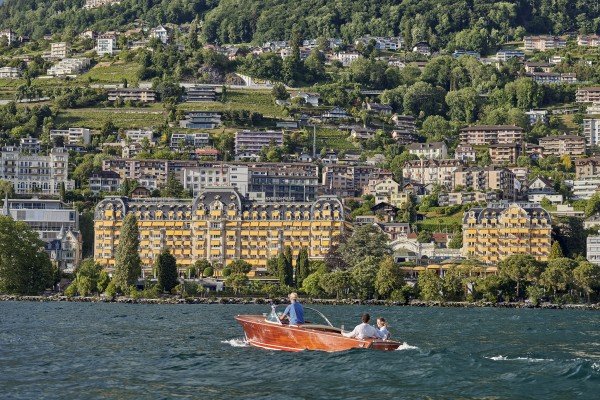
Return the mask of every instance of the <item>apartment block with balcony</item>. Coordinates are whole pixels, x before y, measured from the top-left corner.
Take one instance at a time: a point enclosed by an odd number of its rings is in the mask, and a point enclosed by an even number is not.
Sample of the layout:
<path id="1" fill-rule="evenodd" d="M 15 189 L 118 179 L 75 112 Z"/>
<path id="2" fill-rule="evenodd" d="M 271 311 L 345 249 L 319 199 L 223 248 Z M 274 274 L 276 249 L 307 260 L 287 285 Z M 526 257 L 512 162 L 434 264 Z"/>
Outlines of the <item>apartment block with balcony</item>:
<path id="1" fill-rule="evenodd" d="M 583 134 L 585 137 L 589 146 L 596 146 L 600 145 L 600 118 L 584 118 L 582 123 L 583 127 Z"/>
<path id="2" fill-rule="evenodd" d="M 68 151 L 64 148 L 55 148 L 51 150 L 50 154 L 46 156 L 35 154 L 25 154 L 21 153 L 19 148 L 13 147 L 4 147 L 0 152 L 0 179 L 6 180 L 12 183 L 15 193 L 20 194 L 40 194 L 55 195 L 59 194 L 61 184 L 64 184 L 66 190 L 70 190 L 74 189 L 74 180 L 68 180 L 68 166 L 69 156 Z"/>
<path id="3" fill-rule="evenodd" d="M 58 129 L 50 130 L 50 137 L 52 141 L 59 137 L 63 138 L 64 144 L 75 145 L 79 144 L 88 145 L 91 143 L 91 130 L 87 128 L 70 128 L 66 129 Z"/>
<path id="4" fill-rule="evenodd" d="M 546 51 L 548 50 L 562 48 L 566 46 L 566 39 L 557 36 L 547 35 L 538 35 L 536 36 L 524 36 L 524 47 L 526 51 Z"/>
<path id="5" fill-rule="evenodd" d="M 371 179 L 383 172 L 380 168 L 372 166 L 362 165 L 331 164 L 323 167 L 322 174 L 322 186 L 325 193 L 336 195 L 340 197 L 351 197 L 360 196 L 366 186 L 367 187 Z"/>
<path id="6" fill-rule="evenodd" d="M 68 57 L 70 52 L 70 46 L 65 42 L 60 42 L 56 43 L 52 43 L 51 46 L 51 50 L 50 54 L 51 58 L 56 59 L 63 59 Z"/>
<path id="7" fill-rule="evenodd" d="M 283 131 L 260 131 L 242 130 L 235 133 L 235 153 L 237 157 L 248 158 L 257 158 L 262 149 L 272 144 L 276 146 L 283 146 Z"/>
<path id="8" fill-rule="evenodd" d="M 576 92 L 576 102 L 581 103 L 600 103 L 600 87 L 596 86 L 597 87 L 585 87 L 579 88 Z"/>
<path id="9" fill-rule="evenodd" d="M 221 125 L 221 114 L 214 112 L 192 111 L 185 114 L 185 119 L 179 121 L 180 128 L 193 129 L 213 129 Z"/>
<path id="10" fill-rule="evenodd" d="M 104 193 L 112 193 L 117 192 L 120 188 L 122 181 L 120 176 L 118 173 L 111 171 L 100 171 L 89 176 L 88 182 L 90 191 L 95 194 Z"/>
<path id="11" fill-rule="evenodd" d="M 453 172 L 451 188 L 456 191 L 470 190 L 476 192 L 481 192 L 486 193 L 492 191 L 497 192 L 502 199 L 507 199 L 512 200 L 515 196 L 515 174 L 507 168 L 491 167 L 462 167 L 457 169 Z"/>
<path id="12" fill-rule="evenodd" d="M 443 160 L 412 160 L 405 163 L 403 170 L 403 175 L 404 179 L 419 183 L 422 185 L 437 184 L 450 188 L 452 184 L 454 171 L 463 165 L 462 161 L 453 159 L 445 159 Z"/>
<path id="13" fill-rule="evenodd" d="M 460 139 L 461 143 L 479 146 L 484 145 L 517 143 L 522 141 L 524 137 L 523 129 L 517 126 L 511 125 L 479 125 L 464 128 L 460 130 Z"/>
<path id="14" fill-rule="evenodd" d="M 200 148 L 209 146 L 210 142 L 210 134 L 203 132 L 198 133 L 172 133 L 170 140 L 170 149 L 176 150 L 182 147 L 187 147 Z"/>
<path id="15" fill-rule="evenodd" d="M 9 79 L 17 79 L 21 76 L 21 72 L 18 68 L 12 67 L 1 67 L 0 70 L 0 78 Z"/>
<path id="16" fill-rule="evenodd" d="M 99 56 L 108 55 L 113 55 L 116 50 L 116 45 L 117 39 L 115 35 L 109 34 L 104 34 L 98 36 L 96 40 L 97 44 L 96 47 L 96 51 Z"/>
<path id="17" fill-rule="evenodd" d="M 576 135 L 559 135 L 555 136 L 550 136 L 542 138 L 539 141 L 540 146 L 543 147 L 543 152 L 544 156 L 549 156 L 551 155 L 556 156 L 569 155 L 575 157 L 585 156 L 586 152 L 586 140 L 584 137 Z"/>
<path id="18" fill-rule="evenodd" d="M 156 101 L 156 92 L 153 90 L 137 88 L 122 88 L 118 89 L 108 90 L 108 101 L 115 101 L 119 99 L 125 101 L 135 101 L 143 103 L 148 103 Z"/>
<path id="19" fill-rule="evenodd" d="M 521 153 L 521 146 L 517 143 L 505 143 L 501 144 L 494 144 L 489 146 L 489 152 L 490 158 L 493 164 L 501 165 L 506 164 L 511 165 L 516 164 L 517 159 Z"/>
<path id="20" fill-rule="evenodd" d="M 311 202 L 259 202 L 246 200 L 234 188 L 217 187 L 204 190 L 193 200 L 163 199 L 133 199 L 117 197 L 105 198 L 95 208 L 95 228 L 94 259 L 110 271 L 114 268 L 116 249 L 123 220 L 128 213 L 134 213 L 138 220 L 140 246 L 139 251 L 142 262 L 144 275 L 149 275 L 161 250 L 168 246 L 181 268 L 189 268 L 196 260 L 204 259 L 223 267 L 240 258 L 253 265 L 250 277 L 265 270 L 268 259 L 277 255 L 289 245 L 295 258 L 301 249 L 307 249 L 311 260 L 322 260 L 345 228 L 344 211 L 341 201 L 335 196 L 322 196 Z M 219 267 L 217 275 L 222 274 Z"/>
<path id="21" fill-rule="evenodd" d="M 468 258 L 476 259 L 488 264 L 495 264 L 511 255 L 522 254 L 528 254 L 533 256 L 539 261 L 546 261 L 550 253 L 551 245 L 551 234 L 552 230 L 550 214 L 539 205 L 524 203 L 505 203 L 503 204 L 493 204 L 484 208 L 473 208 L 464 213 L 462 224 L 463 228 L 463 255 Z"/>

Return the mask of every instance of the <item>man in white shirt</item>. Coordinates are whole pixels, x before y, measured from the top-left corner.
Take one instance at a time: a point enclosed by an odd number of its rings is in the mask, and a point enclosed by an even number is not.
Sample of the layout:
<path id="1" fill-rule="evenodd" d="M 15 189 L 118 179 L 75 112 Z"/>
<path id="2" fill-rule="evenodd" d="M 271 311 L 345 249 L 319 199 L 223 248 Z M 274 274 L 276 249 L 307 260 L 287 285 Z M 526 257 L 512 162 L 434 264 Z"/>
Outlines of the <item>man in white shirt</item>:
<path id="1" fill-rule="evenodd" d="M 352 332 L 341 332 L 343 336 L 351 338 L 363 339 L 368 338 L 381 338 L 379 331 L 368 323 L 370 320 L 370 314 L 366 313 L 362 315 L 362 323 L 356 326 Z"/>

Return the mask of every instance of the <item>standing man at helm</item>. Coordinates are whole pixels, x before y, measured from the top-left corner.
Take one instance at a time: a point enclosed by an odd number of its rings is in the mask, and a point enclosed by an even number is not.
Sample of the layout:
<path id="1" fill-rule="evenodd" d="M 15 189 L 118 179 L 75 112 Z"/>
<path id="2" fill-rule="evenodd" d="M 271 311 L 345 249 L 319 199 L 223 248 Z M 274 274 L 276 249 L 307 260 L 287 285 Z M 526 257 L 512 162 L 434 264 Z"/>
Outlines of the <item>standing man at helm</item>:
<path id="1" fill-rule="evenodd" d="M 304 324 L 304 313 L 302 305 L 298 301 L 298 297 L 297 293 L 293 292 L 288 295 L 291 304 L 288 305 L 283 313 L 280 318 L 281 320 L 288 319 L 291 326 L 292 325 Z"/>

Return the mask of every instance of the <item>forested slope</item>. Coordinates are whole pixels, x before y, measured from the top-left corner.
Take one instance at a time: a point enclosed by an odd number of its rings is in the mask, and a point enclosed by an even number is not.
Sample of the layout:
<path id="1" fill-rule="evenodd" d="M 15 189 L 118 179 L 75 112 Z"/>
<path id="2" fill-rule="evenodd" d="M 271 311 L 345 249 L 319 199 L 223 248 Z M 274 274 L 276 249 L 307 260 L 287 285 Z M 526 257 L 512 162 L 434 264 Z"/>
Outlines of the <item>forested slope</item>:
<path id="1" fill-rule="evenodd" d="M 237 0 L 124 0 L 118 5 L 91 10 L 82 10 L 83 0 L 8 0 L 0 8 L 0 28 L 10 27 L 20 34 L 27 34 L 35 38 L 47 33 L 61 32 L 71 29 L 77 33 L 89 28 L 99 30 L 116 29 L 140 19 L 150 24 L 188 22 L 197 17 L 204 19 L 203 36 L 209 42 L 229 43 L 250 42 L 258 43 L 269 40 L 288 39 L 296 26 L 304 37 L 316 38 L 320 36 L 339 37 L 350 39 L 367 34 L 378 35 L 402 35 L 408 44 L 427 39 L 436 48 L 448 46 L 485 51 L 507 40 L 521 39 L 524 33 L 546 33 L 561 34 L 567 32 L 600 33 L 600 2 L 596 0 L 519 0 L 507 1 L 485 0 Z"/>

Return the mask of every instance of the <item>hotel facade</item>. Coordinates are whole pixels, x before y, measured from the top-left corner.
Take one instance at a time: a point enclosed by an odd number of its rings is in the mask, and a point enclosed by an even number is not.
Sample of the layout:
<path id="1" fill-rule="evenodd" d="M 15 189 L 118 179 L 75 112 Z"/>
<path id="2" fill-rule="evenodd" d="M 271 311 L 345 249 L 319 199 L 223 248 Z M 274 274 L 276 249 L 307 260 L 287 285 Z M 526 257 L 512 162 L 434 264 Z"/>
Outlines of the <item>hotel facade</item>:
<path id="1" fill-rule="evenodd" d="M 169 199 L 132 199 L 124 197 L 110 197 L 103 200 L 97 205 L 95 212 L 95 238 L 94 257 L 97 262 L 111 270 L 115 264 L 115 255 L 124 218 L 129 213 L 135 214 L 138 221 L 140 246 L 139 251 L 142 260 L 143 274 L 147 275 L 151 272 L 155 261 L 163 248 L 169 248 L 181 268 L 187 268 L 202 258 L 222 267 L 237 259 L 245 260 L 254 266 L 251 276 L 266 267 L 267 260 L 290 246 L 295 257 L 301 249 L 307 248 L 310 259 L 323 259 L 331 246 L 344 231 L 344 210 L 341 202 L 336 196 L 322 196 L 311 202 L 260 202 L 247 200 L 233 187 L 216 187 L 205 189 L 193 200 Z"/>
<path id="2" fill-rule="evenodd" d="M 533 256 L 539 261 L 547 261 L 551 247 L 551 218 L 548 212 L 538 205 L 532 204 L 502 203 L 483 208 L 473 208 L 465 213 L 463 219 L 463 255 L 468 258 L 477 259 L 487 264 L 494 264 L 511 255 L 522 254 L 529 254 Z"/>

